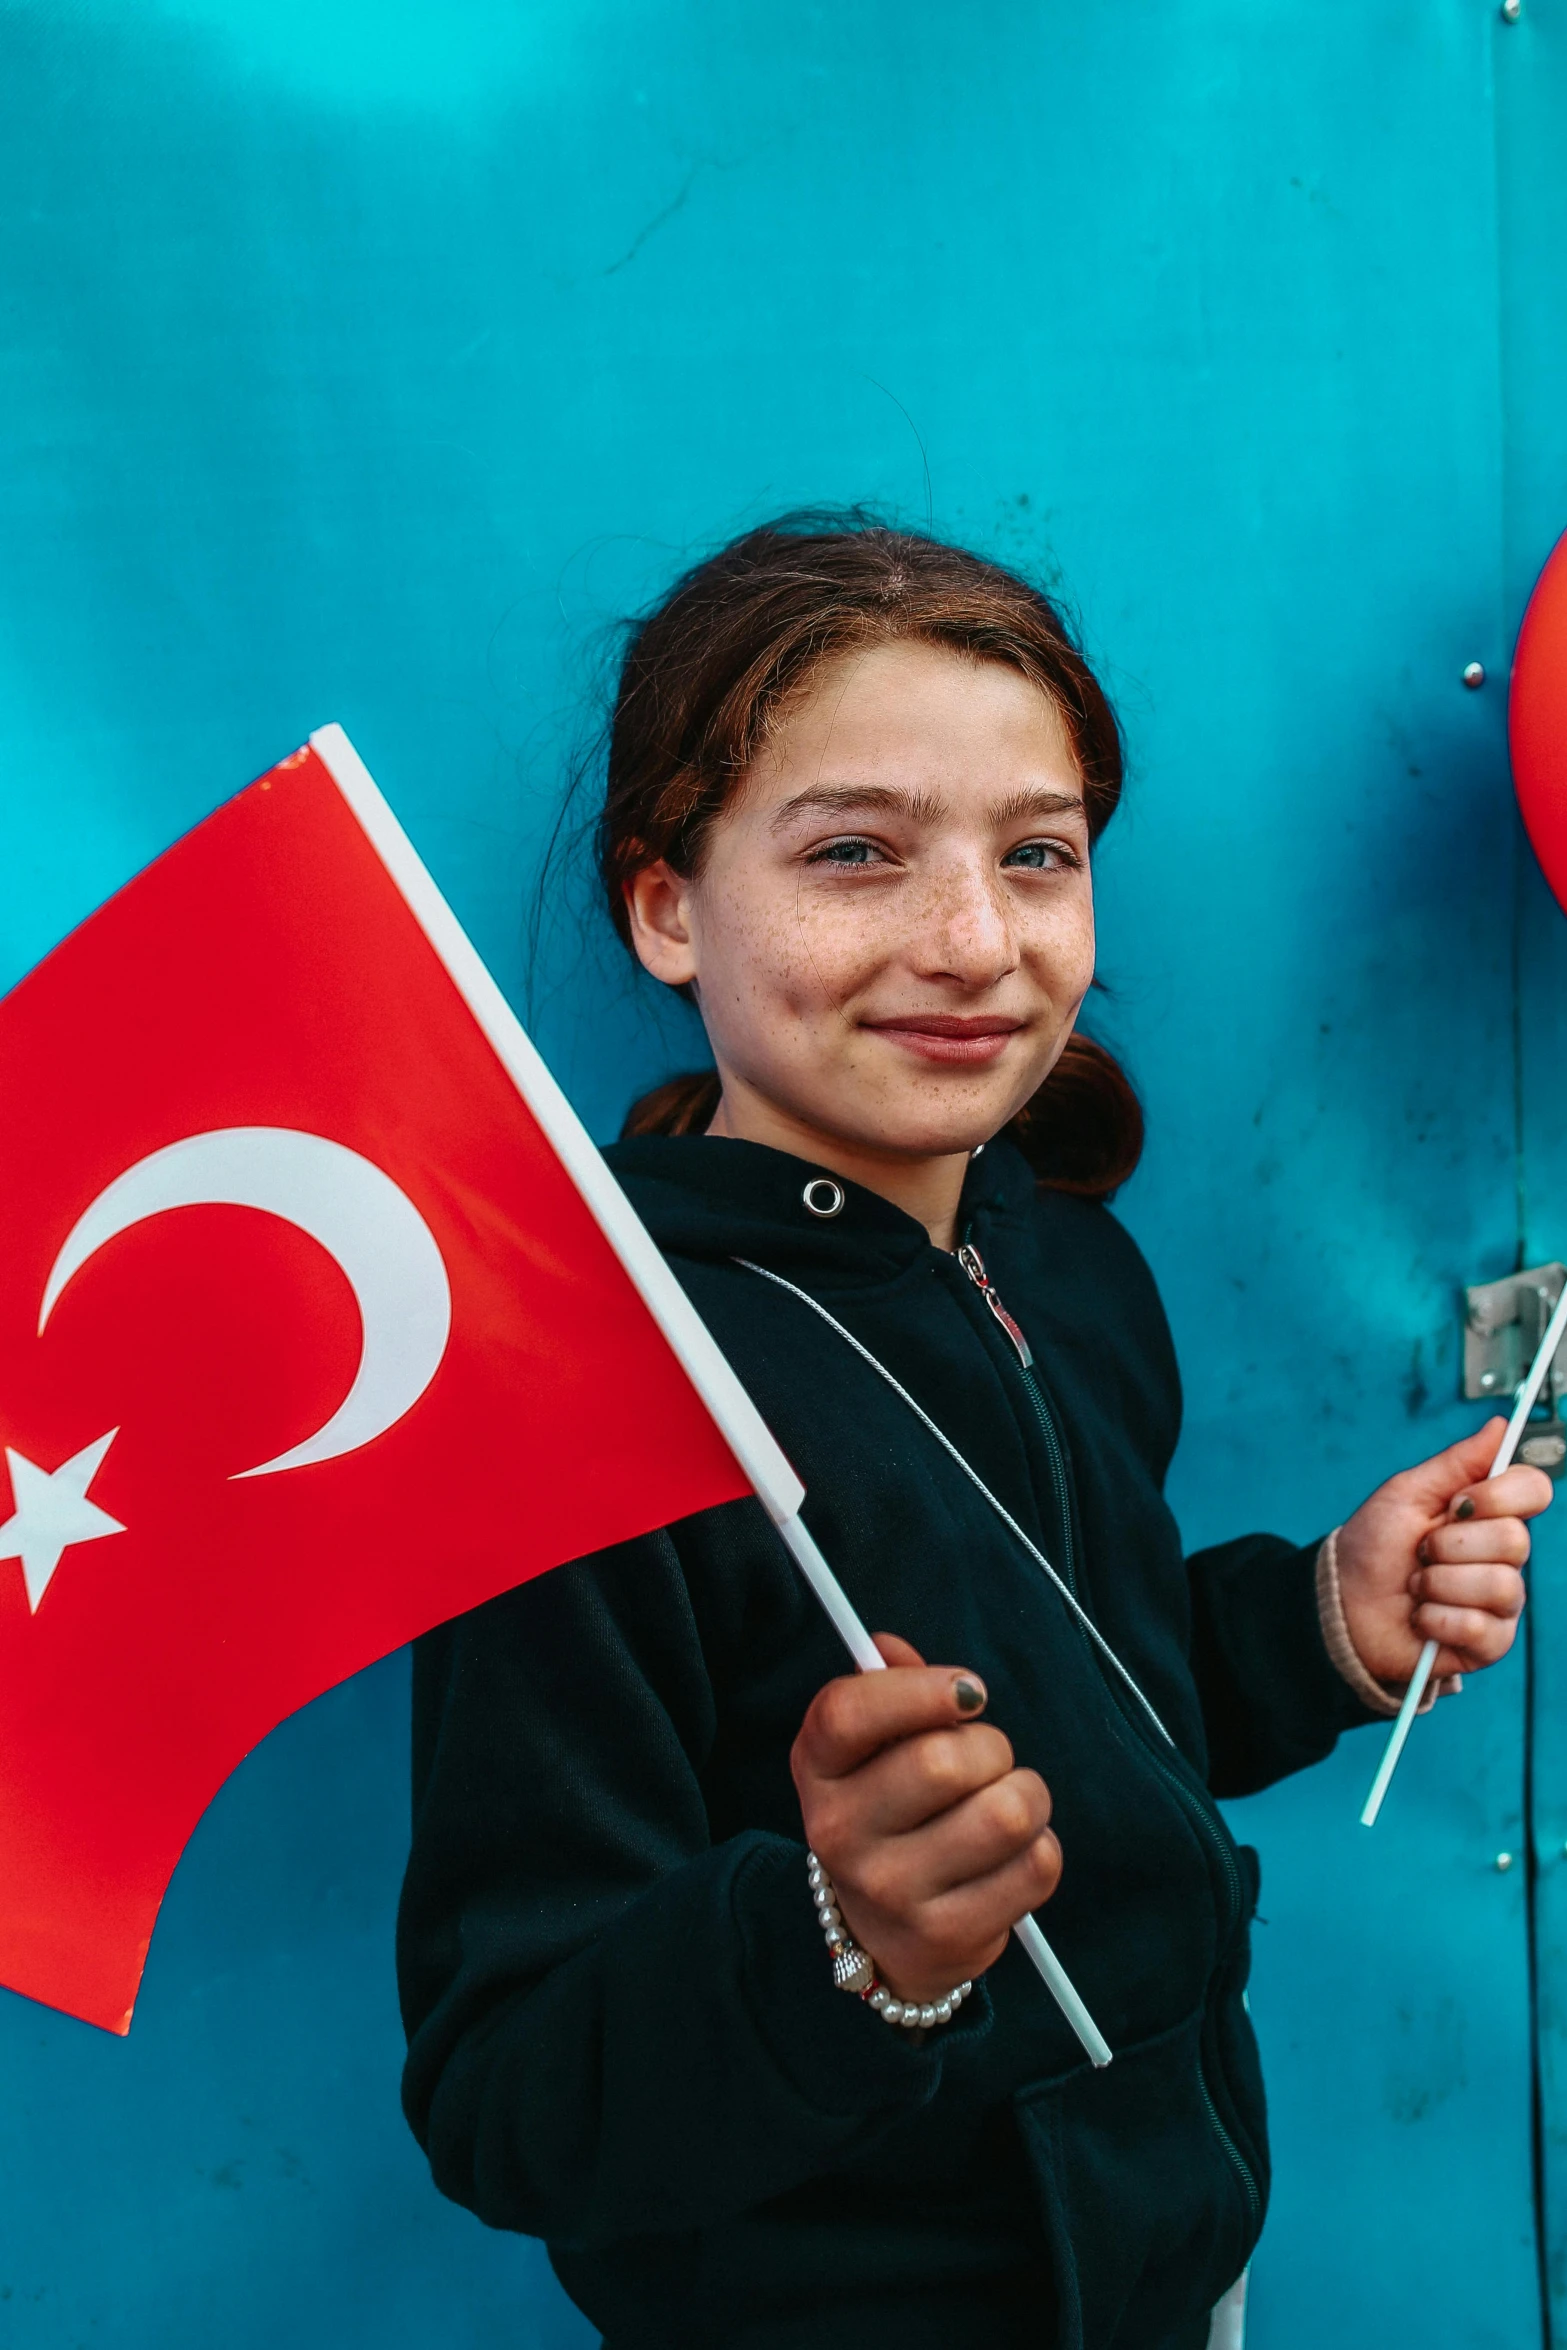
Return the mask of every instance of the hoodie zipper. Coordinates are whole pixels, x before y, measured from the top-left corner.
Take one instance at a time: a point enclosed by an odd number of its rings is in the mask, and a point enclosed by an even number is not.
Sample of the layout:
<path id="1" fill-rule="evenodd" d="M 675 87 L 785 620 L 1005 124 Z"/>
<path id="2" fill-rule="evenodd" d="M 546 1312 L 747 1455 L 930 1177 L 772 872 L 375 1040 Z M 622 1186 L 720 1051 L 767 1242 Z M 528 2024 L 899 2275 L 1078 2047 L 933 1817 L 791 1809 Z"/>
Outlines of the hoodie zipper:
<path id="1" fill-rule="evenodd" d="M 1023 1385 L 1029 1396 L 1041 1432 L 1061 1529 L 1063 1578 L 1074 1597 L 1078 1597 L 1070 1490 L 1067 1474 L 1064 1449 L 1054 1418 L 1035 1371 L 1033 1353 L 1023 1330 L 1007 1310 L 988 1275 L 978 1249 L 966 1240 L 957 1250 L 957 1260 L 1012 1345 L 1019 1361 Z"/>
<path id="2" fill-rule="evenodd" d="M 1220 2118 L 1210 2088 L 1200 2046 L 1197 2055 L 1198 2082 L 1210 2127 L 1240 2181 L 1252 2227 L 1257 2227 L 1261 2217 L 1261 2197 L 1255 2176 L 1233 2137 Z"/>
<path id="3" fill-rule="evenodd" d="M 1071 1503 L 1063 1442 L 1035 1368 L 1033 1353 L 1024 1331 L 1004 1305 L 975 1246 L 967 1240 L 957 1250 L 958 1261 L 1013 1347 L 1043 1438 L 1062 1531 L 1064 1580 L 1077 1597 Z M 1220 1832 L 1206 1804 L 1145 1740 L 1139 1739 L 1145 1754 L 1219 1861 L 1231 1905 L 1225 1939 L 1233 1932 L 1244 1904 L 1238 1868 L 1226 1837 Z M 1253 2223 L 1260 2217 L 1261 2199 L 1255 2174 L 1217 2112 L 1200 2049 L 1198 2059 L 1199 2084 L 1211 2128 L 1240 2180 Z"/>

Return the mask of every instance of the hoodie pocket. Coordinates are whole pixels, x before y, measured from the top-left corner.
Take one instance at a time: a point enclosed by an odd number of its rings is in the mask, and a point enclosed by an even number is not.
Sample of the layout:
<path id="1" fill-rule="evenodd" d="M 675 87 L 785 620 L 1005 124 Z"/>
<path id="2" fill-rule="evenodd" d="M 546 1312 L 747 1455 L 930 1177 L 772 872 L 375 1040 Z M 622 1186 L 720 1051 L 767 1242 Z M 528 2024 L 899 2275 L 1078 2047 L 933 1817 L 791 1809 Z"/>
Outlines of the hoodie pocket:
<path id="1" fill-rule="evenodd" d="M 1244 2000 L 1251 1962 L 1250 1923 L 1255 1914 L 1260 1878 L 1258 1857 L 1250 1847 L 1236 1849 L 1247 1893 L 1246 1916 L 1228 1959 L 1219 1971 L 1210 1994 L 1201 2039 L 1202 2080 L 1213 2109 L 1213 2122 L 1222 2139 L 1227 2141 L 1238 2169 L 1256 2206 L 1258 2226 L 1267 2202 L 1269 2177 L 1265 2095 L 1257 2045 Z"/>
<path id="2" fill-rule="evenodd" d="M 1225 2113 L 1204 2064 L 1203 2016 L 1124 2052 L 1102 2073 L 1085 2068 L 1018 2093 L 1015 2104 L 1020 2132 L 1033 2170 L 1059 2288 L 1058 2350 L 1151 2350 L 1211 2309 L 1243 2269 L 1261 2229 L 1263 2190 Z"/>

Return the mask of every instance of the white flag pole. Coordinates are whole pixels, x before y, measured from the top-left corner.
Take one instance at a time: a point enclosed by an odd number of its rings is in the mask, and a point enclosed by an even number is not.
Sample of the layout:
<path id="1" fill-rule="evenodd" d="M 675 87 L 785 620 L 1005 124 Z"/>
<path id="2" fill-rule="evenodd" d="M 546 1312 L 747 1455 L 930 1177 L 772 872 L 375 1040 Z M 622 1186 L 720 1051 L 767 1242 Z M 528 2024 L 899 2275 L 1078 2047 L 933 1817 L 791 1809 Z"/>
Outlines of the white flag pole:
<path id="1" fill-rule="evenodd" d="M 807 1529 L 797 1514 L 780 1524 L 779 1531 L 861 1671 L 886 1670 L 885 1663 Z M 1013 1929 L 1014 1937 L 1036 1968 L 1094 2066 L 1102 2069 L 1112 2061 L 1112 2051 L 1031 1913 L 1019 1921 Z"/>
<path id="2" fill-rule="evenodd" d="M 883 1670 L 886 1664 L 799 1515 L 805 1488 L 510 1007 L 343 730 L 334 723 L 312 733 L 309 741 L 401 893 L 444 967 L 652 1314 L 859 1669 Z M 1095 2067 L 1108 2065 L 1112 2052 L 1031 1915 L 1013 1930 Z"/>
<path id="3" fill-rule="evenodd" d="M 1550 1366 L 1567 1330 L 1567 1284 L 1563 1289 L 1527 1375 L 1518 1392 L 1513 1411 L 1487 1475 L 1487 1482 L 1500 1476 L 1510 1466 Z M 1375 1824 L 1439 1653 L 1439 1642 L 1426 1640 L 1403 1699 L 1362 1812 L 1361 1824 L 1369 1828 Z"/>

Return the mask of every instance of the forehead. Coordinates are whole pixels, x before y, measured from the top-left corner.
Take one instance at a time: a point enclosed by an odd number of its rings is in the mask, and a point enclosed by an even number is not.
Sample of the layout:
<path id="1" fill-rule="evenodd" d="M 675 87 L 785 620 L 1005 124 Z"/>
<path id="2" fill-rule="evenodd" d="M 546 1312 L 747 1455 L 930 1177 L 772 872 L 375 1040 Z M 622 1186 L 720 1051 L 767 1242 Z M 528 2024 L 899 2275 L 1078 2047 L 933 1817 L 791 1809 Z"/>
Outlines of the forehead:
<path id="1" fill-rule="evenodd" d="M 766 798 L 798 790 L 803 776 L 826 783 L 867 780 L 960 791 L 1039 782 L 1080 792 L 1079 772 L 1064 723 L 1049 696 L 1007 664 L 907 639 L 855 650 L 824 661 L 778 718 L 752 773 L 752 788 Z"/>

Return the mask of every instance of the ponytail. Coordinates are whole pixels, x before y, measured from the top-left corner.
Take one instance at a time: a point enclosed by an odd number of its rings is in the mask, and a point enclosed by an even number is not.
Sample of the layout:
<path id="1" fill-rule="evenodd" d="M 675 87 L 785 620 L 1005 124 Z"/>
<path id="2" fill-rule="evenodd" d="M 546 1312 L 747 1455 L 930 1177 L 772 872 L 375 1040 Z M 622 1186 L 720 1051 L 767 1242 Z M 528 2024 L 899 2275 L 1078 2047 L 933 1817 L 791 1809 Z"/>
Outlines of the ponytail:
<path id="1" fill-rule="evenodd" d="M 647 1136 L 682 1136 L 704 1133 L 716 1113 L 721 1095 L 721 1083 L 715 1070 L 710 1070 L 671 1077 L 632 1103 L 621 1128 L 621 1141 Z"/>
<path id="2" fill-rule="evenodd" d="M 1029 1161 L 1039 1187 L 1096 1199 L 1109 1198 L 1131 1177 L 1141 1157 L 1145 1124 L 1139 1100 L 1121 1066 L 1105 1048 L 1083 1034 L 1073 1032 L 1048 1078 L 1003 1130 Z"/>

